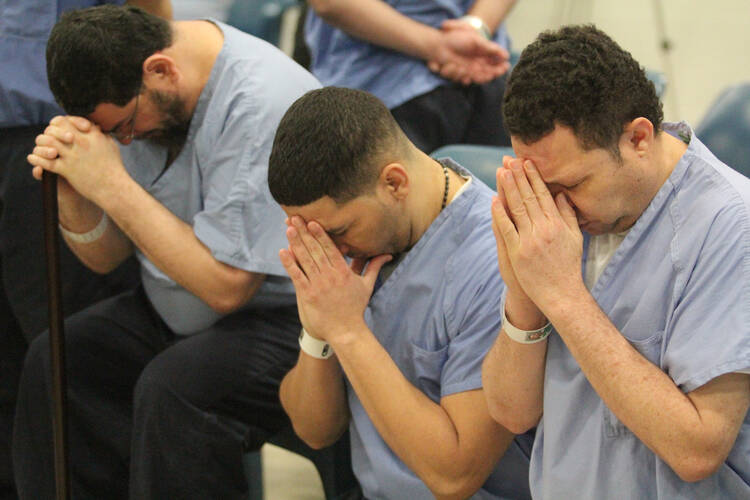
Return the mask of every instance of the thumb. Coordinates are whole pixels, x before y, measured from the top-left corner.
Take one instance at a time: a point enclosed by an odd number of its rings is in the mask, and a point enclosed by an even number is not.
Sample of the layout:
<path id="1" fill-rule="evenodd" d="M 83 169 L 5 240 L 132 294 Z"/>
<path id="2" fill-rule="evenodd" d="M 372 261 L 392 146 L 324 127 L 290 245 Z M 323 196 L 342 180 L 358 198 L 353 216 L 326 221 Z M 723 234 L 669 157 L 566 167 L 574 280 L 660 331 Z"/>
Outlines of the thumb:
<path id="1" fill-rule="evenodd" d="M 384 254 L 376 257 L 370 260 L 367 266 L 367 268 L 363 276 L 365 282 L 369 288 L 373 288 L 379 272 L 383 265 L 392 260 L 392 255 L 388 254 Z"/>
<path id="2" fill-rule="evenodd" d="M 69 120 L 79 131 L 84 132 L 88 132 L 91 128 L 92 125 L 90 121 L 85 118 L 78 116 L 69 116 Z"/>

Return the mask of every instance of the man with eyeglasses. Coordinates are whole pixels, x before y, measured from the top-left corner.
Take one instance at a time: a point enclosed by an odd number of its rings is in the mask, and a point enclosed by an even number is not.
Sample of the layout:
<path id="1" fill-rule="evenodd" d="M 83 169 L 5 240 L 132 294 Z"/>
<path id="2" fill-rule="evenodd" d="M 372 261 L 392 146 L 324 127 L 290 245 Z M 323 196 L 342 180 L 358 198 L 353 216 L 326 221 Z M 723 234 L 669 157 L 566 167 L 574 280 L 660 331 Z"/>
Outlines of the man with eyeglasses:
<path id="1" fill-rule="evenodd" d="M 11 460 L 11 438 L 18 381 L 27 345 L 49 325 L 42 223 L 42 194 L 39 183 L 29 174 L 26 156 L 34 146 L 35 137 L 43 131 L 53 116 L 62 113 L 49 89 L 45 75 L 45 47 L 50 30 L 63 11 L 105 4 L 124 4 L 135 5 L 162 17 L 171 18 L 172 12 L 170 0 L 25 0 L 5 0 L 0 3 L 0 121 L 0 500 L 16 500 Z M 60 251 L 63 314 L 71 314 L 105 298 L 138 285 L 137 260 L 128 258 L 116 271 L 103 276 L 96 274 L 80 263 L 73 253 L 64 246 Z"/>
<path id="2" fill-rule="evenodd" d="M 293 290 L 276 252 L 285 243 L 283 215 L 267 188 L 267 163 L 276 126 L 290 103 L 319 82 L 271 45 L 215 21 L 166 22 L 134 8 L 100 7 L 68 13 L 53 29 L 48 46 L 48 73 L 52 92 L 71 117 L 55 117 L 28 158 L 38 179 L 44 169 L 59 174 L 60 227 L 67 243 L 86 265 L 103 274 L 134 251 L 141 264 L 142 287 L 96 305 L 66 320 L 73 494 L 84 498 L 184 499 L 189 498 L 246 498 L 247 486 L 242 467 L 243 439 L 250 435 L 250 445 L 258 448 L 269 435 L 289 424 L 277 398 L 279 382 L 296 360 L 299 325 Z M 52 485 L 50 428 L 44 372 L 47 358 L 45 335 L 29 347 L 20 387 L 14 446 L 15 471 L 21 498 L 51 498 Z"/>

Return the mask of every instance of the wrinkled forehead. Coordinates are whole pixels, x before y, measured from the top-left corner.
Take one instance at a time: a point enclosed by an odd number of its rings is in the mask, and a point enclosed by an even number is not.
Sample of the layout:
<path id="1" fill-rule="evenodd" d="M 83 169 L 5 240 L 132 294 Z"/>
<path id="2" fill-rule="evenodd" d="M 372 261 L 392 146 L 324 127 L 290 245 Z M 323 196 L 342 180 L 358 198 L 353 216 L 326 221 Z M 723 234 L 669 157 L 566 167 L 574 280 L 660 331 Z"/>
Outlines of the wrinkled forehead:
<path id="1" fill-rule="evenodd" d="M 562 170 L 573 168 L 584 161 L 587 152 L 582 148 L 578 139 L 570 128 L 557 126 L 554 130 L 537 141 L 530 143 L 526 143 L 516 136 L 511 136 L 511 143 L 517 158 L 527 159 L 532 161 L 539 171 L 543 179 L 547 182 L 553 182 L 558 175 L 563 174 Z"/>
<path id="2" fill-rule="evenodd" d="M 348 207 L 349 203 L 342 204 L 338 204 L 331 198 L 326 196 L 306 205 L 298 206 L 280 205 L 289 218 L 297 215 L 307 222 L 314 221 L 318 222 L 327 232 L 345 222 L 353 216 L 352 209 Z"/>

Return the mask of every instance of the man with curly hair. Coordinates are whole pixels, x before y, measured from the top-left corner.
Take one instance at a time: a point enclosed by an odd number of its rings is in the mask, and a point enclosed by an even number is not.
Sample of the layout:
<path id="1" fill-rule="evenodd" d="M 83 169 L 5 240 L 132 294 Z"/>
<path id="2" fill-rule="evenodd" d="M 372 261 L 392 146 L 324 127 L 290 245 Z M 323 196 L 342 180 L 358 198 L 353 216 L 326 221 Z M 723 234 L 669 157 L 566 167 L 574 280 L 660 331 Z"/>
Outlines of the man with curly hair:
<path id="1" fill-rule="evenodd" d="M 497 173 L 498 196 L 492 207 L 500 273 L 507 287 L 502 306 L 503 327 L 482 368 L 485 391 L 493 417 L 514 433 L 538 425 L 530 470 L 530 484 L 533 498 L 750 498 L 750 423 L 747 413 L 750 395 L 750 181 L 715 158 L 686 123 L 662 123 L 661 104 L 639 64 L 605 34 L 591 26 L 575 26 L 544 33 L 524 51 L 509 80 L 502 108 L 517 158 L 506 158 Z"/>

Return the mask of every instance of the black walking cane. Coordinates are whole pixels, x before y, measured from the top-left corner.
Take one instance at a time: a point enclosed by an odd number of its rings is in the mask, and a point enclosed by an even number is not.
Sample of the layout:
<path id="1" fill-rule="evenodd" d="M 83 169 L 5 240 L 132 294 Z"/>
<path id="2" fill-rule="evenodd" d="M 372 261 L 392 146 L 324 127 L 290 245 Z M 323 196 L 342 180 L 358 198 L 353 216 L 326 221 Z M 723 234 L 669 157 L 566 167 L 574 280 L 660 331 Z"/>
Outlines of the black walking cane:
<path id="1" fill-rule="evenodd" d="M 67 389 L 65 373 L 65 362 L 62 293 L 61 289 L 58 222 L 57 187 L 57 175 L 44 170 L 42 177 L 43 199 L 43 221 L 47 268 L 49 327 L 52 391 L 54 453 L 56 500 L 70 500 L 70 479 L 68 466 L 67 425 L 66 413 L 67 403 Z"/>

